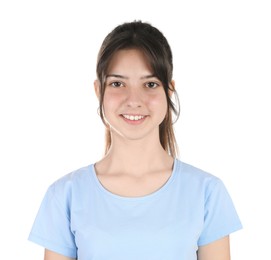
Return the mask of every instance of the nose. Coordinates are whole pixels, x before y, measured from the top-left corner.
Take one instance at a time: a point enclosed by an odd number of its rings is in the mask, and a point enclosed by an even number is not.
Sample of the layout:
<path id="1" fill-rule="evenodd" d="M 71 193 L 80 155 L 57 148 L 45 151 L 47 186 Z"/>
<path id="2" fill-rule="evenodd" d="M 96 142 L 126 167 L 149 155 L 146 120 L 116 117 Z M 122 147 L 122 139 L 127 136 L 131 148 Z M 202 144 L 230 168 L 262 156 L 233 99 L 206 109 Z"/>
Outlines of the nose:
<path id="1" fill-rule="evenodd" d="M 127 91 L 127 95 L 126 100 L 127 106 L 133 108 L 141 107 L 143 102 L 143 98 L 142 93 L 139 88 L 129 88 Z"/>

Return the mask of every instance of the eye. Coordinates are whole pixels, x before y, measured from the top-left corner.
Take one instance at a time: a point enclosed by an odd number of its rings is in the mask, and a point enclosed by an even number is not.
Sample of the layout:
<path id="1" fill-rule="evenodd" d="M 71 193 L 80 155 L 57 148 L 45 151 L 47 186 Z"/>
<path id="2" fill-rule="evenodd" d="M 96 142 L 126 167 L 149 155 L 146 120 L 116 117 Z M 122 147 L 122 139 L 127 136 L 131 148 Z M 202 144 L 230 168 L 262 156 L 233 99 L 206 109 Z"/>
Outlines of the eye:
<path id="1" fill-rule="evenodd" d="M 146 82 L 146 87 L 149 88 L 153 89 L 159 86 L 159 84 L 155 82 L 148 82 L 147 84 Z"/>
<path id="2" fill-rule="evenodd" d="M 120 82 L 116 81 L 117 82 L 111 82 L 109 85 L 115 88 L 117 88 L 122 86 L 124 85 Z"/>

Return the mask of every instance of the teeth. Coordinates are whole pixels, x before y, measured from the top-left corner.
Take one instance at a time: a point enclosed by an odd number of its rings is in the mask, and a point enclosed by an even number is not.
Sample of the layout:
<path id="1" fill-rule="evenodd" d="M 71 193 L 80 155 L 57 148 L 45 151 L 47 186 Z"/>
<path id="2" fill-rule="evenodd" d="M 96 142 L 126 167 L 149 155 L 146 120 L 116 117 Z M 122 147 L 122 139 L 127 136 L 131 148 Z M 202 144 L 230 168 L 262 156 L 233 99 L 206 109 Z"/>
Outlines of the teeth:
<path id="1" fill-rule="evenodd" d="M 143 119 L 145 116 L 139 115 L 134 116 L 132 115 L 123 115 L 123 117 L 129 120 L 135 121 Z"/>

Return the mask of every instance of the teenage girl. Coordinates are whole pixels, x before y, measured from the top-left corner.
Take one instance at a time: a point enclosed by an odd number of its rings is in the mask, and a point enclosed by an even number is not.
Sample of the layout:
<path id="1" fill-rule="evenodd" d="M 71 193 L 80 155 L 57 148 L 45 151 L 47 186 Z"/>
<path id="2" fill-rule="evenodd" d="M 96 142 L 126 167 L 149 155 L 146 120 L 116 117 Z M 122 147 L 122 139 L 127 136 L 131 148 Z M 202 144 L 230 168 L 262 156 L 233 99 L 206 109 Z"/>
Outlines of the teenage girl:
<path id="1" fill-rule="evenodd" d="M 44 198 L 28 239 L 45 247 L 45 260 L 176 260 L 230 260 L 229 234 L 241 228 L 241 224 L 230 197 L 222 181 L 214 176 L 177 159 L 177 146 L 173 129 L 173 119 L 178 117 L 178 104 L 172 102 L 177 95 L 172 75 L 173 67 L 171 49 L 165 37 L 158 29 L 147 23 L 137 21 L 118 25 L 104 40 L 98 55 L 97 68 L 97 78 L 94 83 L 95 90 L 100 106 L 100 115 L 106 129 L 106 143 L 105 156 L 99 161 L 64 176 L 50 186 Z"/>

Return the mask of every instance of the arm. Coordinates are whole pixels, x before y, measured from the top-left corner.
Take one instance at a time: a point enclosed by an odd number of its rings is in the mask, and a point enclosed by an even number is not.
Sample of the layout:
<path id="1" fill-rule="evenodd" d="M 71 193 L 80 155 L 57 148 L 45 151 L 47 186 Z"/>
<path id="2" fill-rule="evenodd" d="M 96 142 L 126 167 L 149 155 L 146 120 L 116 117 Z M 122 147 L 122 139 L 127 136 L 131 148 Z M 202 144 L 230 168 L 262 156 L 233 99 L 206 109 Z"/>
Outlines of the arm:
<path id="1" fill-rule="evenodd" d="M 230 260 L 230 251 L 229 236 L 227 236 L 223 238 L 206 245 L 199 247 L 198 252 L 198 260 Z"/>
<path id="2" fill-rule="evenodd" d="M 77 260 L 74 258 L 72 258 L 64 256 L 54 252 L 47 249 L 45 249 L 44 258 L 44 260 Z"/>

